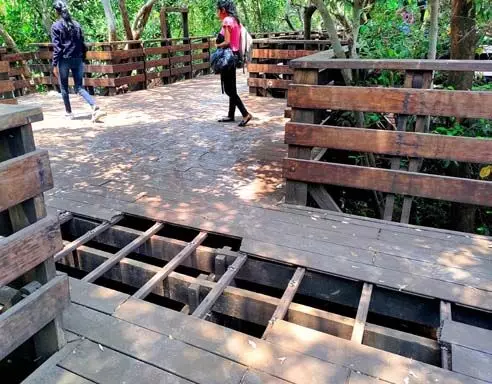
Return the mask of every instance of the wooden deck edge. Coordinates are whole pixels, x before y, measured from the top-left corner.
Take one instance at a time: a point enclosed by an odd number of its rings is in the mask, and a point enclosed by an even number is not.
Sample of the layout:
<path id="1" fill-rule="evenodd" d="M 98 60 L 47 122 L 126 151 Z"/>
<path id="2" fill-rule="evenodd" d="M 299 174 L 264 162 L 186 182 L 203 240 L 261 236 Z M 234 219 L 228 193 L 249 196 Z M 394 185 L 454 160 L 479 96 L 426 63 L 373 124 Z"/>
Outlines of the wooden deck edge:
<path id="1" fill-rule="evenodd" d="M 42 109 L 36 106 L 16 105 L 0 105 L 0 131 L 29 124 L 35 122 L 43 120 L 43 116 Z"/>

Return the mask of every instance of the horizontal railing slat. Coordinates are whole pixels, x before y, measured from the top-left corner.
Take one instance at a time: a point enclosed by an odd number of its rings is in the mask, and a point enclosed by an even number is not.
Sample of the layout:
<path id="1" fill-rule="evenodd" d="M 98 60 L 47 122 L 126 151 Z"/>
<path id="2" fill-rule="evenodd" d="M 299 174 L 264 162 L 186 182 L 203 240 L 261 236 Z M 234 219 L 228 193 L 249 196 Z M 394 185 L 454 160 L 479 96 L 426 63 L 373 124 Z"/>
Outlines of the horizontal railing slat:
<path id="1" fill-rule="evenodd" d="M 351 110 L 367 112 L 388 112 L 413 115 L 450 116 L 468 118 L 490 118 L 492 107 L 492 92 L 472 91 L 426 90 L 421 89 L 399 88 L 387 88 L 340 86 L 318 86 L 294 84 L 289 88 L 288 103 L 292 108 L 309 109 L 320 109 Z"/>
<path id="2" fill-rule="evenodd" d="M 287 180 L 293 180 L 319 184 L 328 184 L 405 195 L 487 206 L 492 206 L 492 182 L 433 175 L 410 172 L 364 167 L 359 166 L 286 158 L 284 162 L 284 175 Z"/>
<path id="3" fill-rule="evenodd" d="M 461 161 L 462 162 L 485 163 L 490 162 L 492 151 L 492 139 L 484 139 L 409 132 L 343 127 L 288 122 L 285 127 L 285 144 L 324 148 L 412 157 Z"/>

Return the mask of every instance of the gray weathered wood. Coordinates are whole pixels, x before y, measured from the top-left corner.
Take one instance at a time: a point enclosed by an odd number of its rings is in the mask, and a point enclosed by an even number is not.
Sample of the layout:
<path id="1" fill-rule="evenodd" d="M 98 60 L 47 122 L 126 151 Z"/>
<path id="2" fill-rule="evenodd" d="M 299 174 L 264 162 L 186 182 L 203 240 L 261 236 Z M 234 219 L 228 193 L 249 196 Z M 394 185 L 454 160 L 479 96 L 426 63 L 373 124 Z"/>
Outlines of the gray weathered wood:
<path id="1" fill-rule="evenodd" d="M 488 383 L 492 383 L 492 355 L 481 352 L 456 345 L 452 345 L 451 349 L 452 363 L 452 370 L 474 378 L 486 381 Z"/>
<path id="2" fill-rule="evenodd" d="M 351 340 L 357 343 L 362 343 L 367 315 L 369 310 L 372 294 L 373 284 L 364 283 L 356 316 L 352 335 Z"/>
<path id="3" fill-rule="evenodd" d="M 41 121 L 43 117 L 42 111 L 40 107 L 27 105 L 8 105 L 0 104 L 0 131 L 29 124 L 33 122 Z"/>
<path id="4" fill-rule="evenodd" d="M 311 196 L 316 202 L 318 204 L 319 208 L 328 210 L 333 211 L 342 212 L 342 211 L 331 196 L 326 190 L 323 185 L 310 185 L 308 190 Z"/>
<path id="5" fill-rule="evenodd" d="M 288 382 L 258 371 L 252 370 L 248 370 L 240 384 L 288 384 Z"/>
<path id="6" fill-rule="evenodd" d="M 62 242 L 60 230 L 56 217 L 47 217 L 15 233 L 8 237 L 0 239 L 0 287 L 5 285 L 12 281 L 24 273 L 29 271 L 55 254 L 62 246 Z"/>
<path id="7" fill-rule="evenodd" d="M 204 318 L 212 308 L 219 296 L 223 293 L 225 289 L 232 281 L 242 266 L 243 266 L 247 259 L 247 256 L 243 254 L 239 254 L 233 264 L 229 266 L 227 270 L 214 287 L 204 299 L 196 309 L 193 313 L 193 317 Z"/>
<path id="8" fill-rule="evenodd" d="M 309 373 L 309 383 L 344 383 L 348 375 L 348 370 L 333 364 L 325 364 L 319 360 L 294 352 L 291 348 L 279 346 L 201 319 L 194 318 L 147 302 L 130 299 L 118 309 L 115 316 L 137 325 L 164 335 L 171 335 L 173 338 L 213 353 L 248 367 L 296 384 L 306 384 L 307 372 Z M 146 313 L 146 316 L 140 316 L 139 313 Z"/>
<path id="9" fill-rule="evenodd" d="M 266 339 L 271 342 L 317 358 L 347 367 L 367 375 L 396 384 L 409 382 L 415 384 L 419 383 L 474 384 L 479 384 L 478 380 L 471 379 L 465 376 L 407 358 L 359 344 L 287 322 L 283 321 L 277 321 Z"/>
<path id="10" fill-rule="evenodd" d="M 448 321 L 452 320 L 451 304 L 447 302 L 440 301 L 440 321 L 443 326 L 444 321 Z M 447 345 L 441 345 L 441 365 L 443 369 L 449 370 L 451 366 L 450 353 L 449 349 Z"/>
<path id="11" fill-rule="evenodd" d="M 267 335 L 274 323 L 278 320 L 283 320 L 288 312 L 289 307 L 291 304 L 301 284 L 306 271 L 304 268 L 297 268 L 282 296 L 282 297 L 265 330 L 263 334 L 262 338 L 266 338 Z"/>
<path id="12" fill-rule="evenodd" d="M 108 348 L 100 348 L 99 345 L 88 340 L 83 340 L 76 348 L 74 353 L 70 354 L 58 364 L 62 368 L 91 380 L 96 383 L 101 384 L 126 383 L 165 384 L 191 384 L 191 382 L 176 376 L 156 367 Z"/>
<path id="13" fill-rule="evenodd" d="M 154 224 L 154 225 L 140 236 L 125 247 L 119 251 L 108 260 L 97 268 L 87 275 L 82 279 L 83 281 L 92 282 L 100 277 L 115 265 L 121 260 L 127 256 L 141 245 L 146 242 L 149 238 L 161 230 L 164 226 L 164 224 L 159 222 Z"/>
<path id="14" fill-rule="evenodd" d="M 244 366 L 192 346 L 174 338 L 169 337 L 116 318 L 73 304 L 64 314 L 63 318 L 66 329 L 83 336 L 87 339 L 99 344 L 104 348 L 109 348 L 136 359 L 144 361 L 154 366 L 197 383 L 209 384 L 221 384 L 225 383 L 238 384 L 246 370 Z M 185 317 L 187 316 L 175 311 L 175 313 Z M 144 317 L 148 316 L 141 316 L 143 312 L 139 312 L 139 316 Z"/>
<path id="15" fill-rule="evenodd" d="M 113 314 L 117 307 L 127 300 L 130 296 L 127 294 L 117 291 L 73 278 L 69 278 L 71 302 L 73 302 L 104 313 Z"/>
<path id="16" fill-rule="evenodd" d="M 68 244 L 59 252 L 54 256 L 54 260 L 57 261 L 62 258 L 70 254 L 74 250 L 78 247 L 85 244 L 93 239 L 97 236 L 105 231 L 123 219 L 123 215 L 117 215 L 110 221 L 106 221 L 99 225 L 99 226 L 88 232 L 84 235 L 75 240 Z"/>
<path id="17" fill-rule="evenodd" d="M 207 238 L 207 232 L 201 232 L 193 239 L 194 240 L 190 243 L 157 273 L 142 287 L 131 297 L 139 299 L 144 299 L 147 295 L 151 293 L 157 284 L 161 282 L 182 263 L 183 260 L 190 256 L 191 253 L 195 251 L 198 246 Z"/>
<path id="18" fill-rule="evenodd" d="M 485 353 L 492 354 L 492 331 L 449 320 L 444 320 L 440 336 L 440 342 L 450 344 L 454 344 L 476 350 Z"/>
<path id="19" fill-rule="evenodd" d="M 53 320 L 69 303 L 69 298 L 68 279 L 66 275 L 58 276 L 46 283 L 43 287 L 36 291 L 7 311 L 0 315 L 0 339 L 2 342 L 0 345 L 0 360 L 10 353 Z"/>

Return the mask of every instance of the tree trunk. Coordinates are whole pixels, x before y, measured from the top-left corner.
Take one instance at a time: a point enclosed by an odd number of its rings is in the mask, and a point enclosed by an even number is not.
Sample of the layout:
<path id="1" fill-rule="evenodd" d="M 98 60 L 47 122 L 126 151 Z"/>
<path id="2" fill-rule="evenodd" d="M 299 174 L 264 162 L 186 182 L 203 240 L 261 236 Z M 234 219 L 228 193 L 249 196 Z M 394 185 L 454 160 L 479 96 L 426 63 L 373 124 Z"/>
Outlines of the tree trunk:
<path id="1" fill-rule="evenodd" d="M 291 30 L 294 31 L 296 30 L 291 21 L 289 16 L 289 12 L 291 7 L 291 0 L 286 0 L 285 9 L 285 15 L 284 19 Z"/>
<path id="2" fill-rule="evenodd" d="M 362 5 L 363 7 L 362 0 L 354 0 L 353 9 L 352 33 L 352 44 L 350 56 L 354 59 L 358 57 L 357 50 L 357 45 L 360 26 L 360 22 L 362 13 Z"/>
<path id="3" fill-rule="evenodd" d="M 251 28 L 250 20 L 248 14 L 247 10 L 248 10 L 247 6 L 245 4 L 244 0 L 238 0 L 238 2 L 242 10 L 242 12 L 244 16 L 244 24 Z"/>
<path id="4" fill-rule="evenodd" d="M 311 38 L 312 24 L 312 17 L 314 13 L 317 9 L 316 7 L 311 5 L 312 6 L 305 7 L 304 10 L 304 39 L 306 40 L 310 40 Z"/>
<path id="5" fill-rule="evenodd" d="M 126 4 L 126 0 L 119 0 L 119 6 L 120 12 L 122 16 L 122 20 L 124 28 L 125 34 L 127 40 L 133 40 L 133 32 L 131 26 L 129 17 Z"/>
<path id="6" fill-rule="evenodd" d="M 7 47 L 11 49 L 11 50 L 15 52 L 19 52 L 18 48 L 14 40 L 1 24 L 0 25 L 0 36 L 4 41 Z"/>
<path id="7" fill-rule="evenodd" d="M 430 23 L 429 42 L 429 46 L 428 59 L 432 60 L 436 59 L 437 53 L 437 49 L 438 35 L 439 25 L 438 21 L 439 17 L 439 0 L 430 0 L 430 9 L 431 19 Z"/>
<path id="8" fill-rule="evenodd" d="M 108 30 L 108 35 L 109 41 L 117 41 L 118 39 L 117 40 L 116 24 L 114 14 L 111 5 L 110 0 L 101 0 L 103 6 L 107 24 Z"/>
<path id="9" fill-rule="evenodd" d="M 133 36 L 134 40 L 139 40 L 149 19 L 152 9 L 155 4 L 158 0 L 148 0 L 140 9 L 135 17 L 133 24 Z"/>
<path id="10" fill-rule="evenodd" d="M 452 0 L 451 31 L 451 59 L 474 59 L 475 52 L 477 41 L 475 13 L 475 2 L 468 0 Z M 452 222 L 456 225 L 455 229 L 466 232 L 473 232 L 475 223 L 476 207 L 471 205 L 461 204 L 453 204 L 452 213 Z M 449 82 L 458 90 L 467 90 L 471 89 L 473 82 L 474 72 L 449 73 Z M 470 178 L 472 174 L 469 164 L 459 164 L 453 171 L 454 175 L 458 177 Z M 460 121 L 461 124 L 466 125 L 467 121 Z"/>

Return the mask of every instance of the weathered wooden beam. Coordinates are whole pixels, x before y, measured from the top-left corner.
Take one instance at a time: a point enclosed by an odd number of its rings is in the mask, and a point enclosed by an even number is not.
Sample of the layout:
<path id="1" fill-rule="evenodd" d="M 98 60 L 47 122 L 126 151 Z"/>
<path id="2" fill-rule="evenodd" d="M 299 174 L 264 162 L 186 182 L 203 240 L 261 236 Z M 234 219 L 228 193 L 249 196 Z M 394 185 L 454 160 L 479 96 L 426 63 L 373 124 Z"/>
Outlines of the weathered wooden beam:
<path id="1" fill-rule="evenodd" d="M 247 255 L 241 254 L 236 259 L 234 262 L 227 270 L 214 287 L 204 299 L 193 313 L 193 316 L 200 318 L 204 318 L 212 308 L 217 300 L 222 294 L 226 288 L 231 282 L 234 278 L 247 259 Z"/>
<path id="2" fill-rule="evenodd" d="M 451 305 L 449 302 L 440 301 L 440 316 L 441 326 L 448 320 L 452 320 Z M 447 345 L 441 344 L 441 364 L 443 369 L 451 370 L 451 357 L 449 349 Z"/>
<path id="3" fill-rule="evenodd" d="M 363 338 L 366 321 L 372 295 L 373 284 L 364 283 L 359 304 L 355 321 L 352 335 L 351 340 L 357 343 L 361 344 Z"/>
<path id="4" fill-rule="evenodd" d="M 266 326 L 280 302 L 277 298 L 228 286 L 219 298 L 214 307 L 214 312 L 220 313 L 256 324 Z M 378 326 L 367 324 L 365 329 L 366 345 L 372 345 L 392 351 L 414 359 L 431 363 L 436 363 L 435 358 L 439 352 L 439 346 L 435 341 L 407 333 Z M 287 316 L 289 321 L 346 339 L 350 339 L 354 323 L 354 319 L 331 313 L 296 303 L 292 303 L 289 308 Z M 203 297 L 207 295 L 214 287 L 215 283 L 172 272 L 167 278 L 166 283 L 155 287 L 153 293 L 185 304 L 189 304 L 189 287 L 194 285 L 199 286 L 198 294 Z M 161 268 L 130 259 L 123 259 L 113 268 L 106 272 L 104 277 L 133 287 L 139 288 L 153 276 Z M 83 246 L 75 251 L 76 255 L 74 261 L 64 259 L 59 262 L 89 272 L 111 257 L 109 253 Z"/>
<path id="5" fill-rule="evenodd" d="M 332 211 L 343 212 L 336 203 L 332 197 L 326 190 L 325 186 L 321 185 L 314 184 L 309 186 L 308 191 L 311 196 L 315 201 L 319 208 Z"/>
<path id="6" fill-rule="evenodd" d="M 127 256 L 141 245 L 146 242 L 149 238 L 158 232 L 164 227 L 163 223 L 158 222 L 140 236 L 110 258 L 93 271 L 83 278 L 83 281 L 92 282 L 94 281 L 103 275 L 121 260 Z"/>
<path id="7" fill-rule="evenodd" d="M 132 297 L 136 299 L 143 299 L 149 294 L 153 291 L 154 287 L 161 282 L 182 263 L 183 260 L 189 257 L 191 253 L 195 251 L 198 246 L 207 238 L 208 234 L 205 232 L 201 232 L 193 239 L 194 240 L 190 243 L 157 273 L 142 287 L 135 293 Z M 150 238 L 151 234 L 146 240 Z"/>
<path id="8" fill-rule="evenodd" d="M 104 222 L 97 227 L 80 237 L 68 244 L 59 252 L 54 256 L 55 262 L 62 258 L 68 255 L 80 246 L 85 244 L 93 239 L 100 234 L 106 231 L 107 229 L 116 224 L 123 219 L 123 215 L 118 215 L 109 221 Z"/>
<path id="9" fill-rule="evenodd" d="M 48 324 L 54 320 L 65 306 L 69 305 L 69 298 L 68 277 L 65 275 L 55 277 L 40 288 L 40 289 L 29 295 L 16 305 L 0 315 L 0 349 L 0 360 L 1 360 Z"/>
<path id="10" fill-rule="evenodd" d="M 297 268 L 294 274 L 282 296 L 282 297 L 265 330 L 263 334 L 262 338 L 266 338 L 267 334 L 271 329 L 275 321 L 284 319 L 288 311 L 289 307 L 292 302 L 305 274 L 305 268 Z"/>

